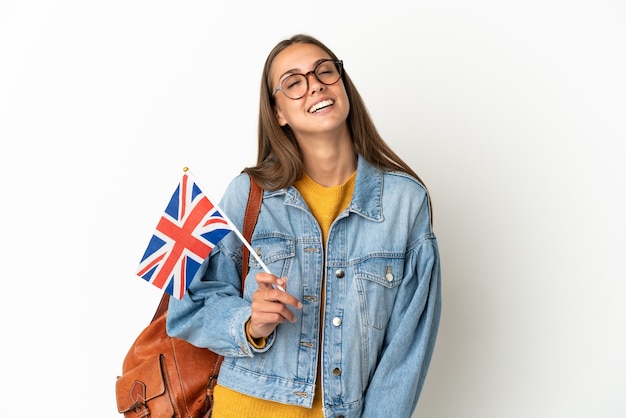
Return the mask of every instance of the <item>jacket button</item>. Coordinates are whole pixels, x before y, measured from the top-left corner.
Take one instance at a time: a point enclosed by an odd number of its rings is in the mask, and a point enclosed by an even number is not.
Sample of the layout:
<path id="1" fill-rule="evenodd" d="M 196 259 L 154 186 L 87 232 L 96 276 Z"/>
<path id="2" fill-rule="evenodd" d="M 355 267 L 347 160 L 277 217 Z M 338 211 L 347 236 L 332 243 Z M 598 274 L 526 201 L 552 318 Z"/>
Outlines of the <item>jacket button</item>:
<path id="1" fill-rule="evenodd" d="M 389 266 L 387 266 L 386 274 L 385 275 L 386 279 L 388 282 L 392 282 L 394 278 L 394 277 L 391 271 L 391 267 Z"/>
<path id="2" fill-rule="evenodd" d="M 342 323 L 342 319 L 339 317 L 334 317 L 332 321 L 333 325 L 336 326 L 340 326 Z"/>
<path id="3" fill-rule="evenodd" d="M 340 374 L 342 373 L 340 368 L 334 368 L 333 371 L 333 375 L 338 376 L 342 375 Z"/>
<path id="4" fill-rule="evenodd" d="M 345 271 L 341 269 L 337 269 L 339 270 L 336 270 L 335 275 L 337 278 L 344 278 L 345 276 Z"/>

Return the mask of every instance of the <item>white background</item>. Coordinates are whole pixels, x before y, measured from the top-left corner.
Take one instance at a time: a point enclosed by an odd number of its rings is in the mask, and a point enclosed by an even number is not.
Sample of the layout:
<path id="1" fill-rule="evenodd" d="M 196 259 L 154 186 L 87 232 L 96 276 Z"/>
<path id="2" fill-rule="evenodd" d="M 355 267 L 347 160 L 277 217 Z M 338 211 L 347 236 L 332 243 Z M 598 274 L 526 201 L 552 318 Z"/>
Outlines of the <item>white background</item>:
<path id="1" fill-rule="evenodd" d="M 299 31 L 317 36 L 336 52 L 363 95 L 383 136 L 419 173 L 431 191 L 442 258 L 444 310 L 435 355 L 415 416 L 433 418 L 623 417 L 626 406 L 626 277 L 625 273 L 626 5 L 620 0 L 420 1 L 216 2 L 204 1 L 6 1 L 0 5 L 0 138 L 2 302 L 1 416 L 117 417 L 114 386 L 128 347 L 152 316 L 161 292 L 133 274 L 156 223 L 186 165 L 212 197 L 219 199 L 230 179 L 255 161 L 258 92 L 263 61 L 276 42 Z"/>

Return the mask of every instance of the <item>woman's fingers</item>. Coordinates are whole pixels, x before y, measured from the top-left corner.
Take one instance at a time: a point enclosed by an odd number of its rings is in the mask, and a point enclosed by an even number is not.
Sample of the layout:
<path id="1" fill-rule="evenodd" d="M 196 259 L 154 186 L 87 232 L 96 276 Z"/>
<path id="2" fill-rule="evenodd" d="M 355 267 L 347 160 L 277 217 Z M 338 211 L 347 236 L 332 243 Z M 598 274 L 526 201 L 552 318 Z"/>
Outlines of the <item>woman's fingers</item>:
<path id="1" fill-rule="evenodd" d="M 274 275 L 265 272 L 261 272 L 254 276 L 260 288 L 274 288 L 279 286 L 284 288 L 286 282 L 286 278 L 280 278 Z"/>
<path id="2" fill-rule="evenodd" d="M 284 277 L 280 278 L 274 275 L 262 272 L 259 272 L 255 277 L 258 285 L 258 289 L 266 289 L 264 290 L 276 289 L 283 292 L 283 294 L 277 294 L 276 298 L 270 300 L 280 301 L 289 305 L 291 305 L 299 309 L 301 307 L 301 303 L 293 296 L 286 292 L 285 287 L 286 289 L 287 278 Z"/>
<path id="3" fill-rule="evenodd" d="M 298 309 L 302 307 L 301 302 L 292 295 L 277 288 L 286 286 L 286 278 L 279 278 L 273 275 L 265 273 L 257 273 L 256 278 L 258 289 L 252 294 L 252 312 L 250 320 L 249 329 L 251 336 L 255 338 L 268 336 L 274 330 L 277 325 L 286 321 L 295 322 L 295 316 L 288 306 Z"/>

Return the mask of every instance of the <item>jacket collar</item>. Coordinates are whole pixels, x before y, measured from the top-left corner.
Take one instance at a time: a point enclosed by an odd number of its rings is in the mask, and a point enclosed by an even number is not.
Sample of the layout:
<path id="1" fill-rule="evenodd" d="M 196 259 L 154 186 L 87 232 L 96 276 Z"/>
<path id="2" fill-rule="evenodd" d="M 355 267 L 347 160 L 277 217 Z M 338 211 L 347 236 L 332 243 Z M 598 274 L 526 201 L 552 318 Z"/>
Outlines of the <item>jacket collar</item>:
<path id="1" fill-rule="evenodd" d="M 381 169 L 377 168 L 359 155 L 357 163 L 357 170 L 353 195 L 347 210 L 374 221 L 383 221 L 382 206 L 383 173 Z M 266 192 L 265 197 L 276 196 L 284 193 L 284 203 L 290 205 L 305 207 L 306 205 L 298 191 L 292 186 L 284 189 L 273 192 Z"/>
<path id="2" fill-rule="evenodd" d="M 349 206 L 349 210 L 373 221 L 383 221 L 382 206 L 383 171 L 374 166 L 359 155 L 358 157 L 357 170 L 353 196 Z"/>

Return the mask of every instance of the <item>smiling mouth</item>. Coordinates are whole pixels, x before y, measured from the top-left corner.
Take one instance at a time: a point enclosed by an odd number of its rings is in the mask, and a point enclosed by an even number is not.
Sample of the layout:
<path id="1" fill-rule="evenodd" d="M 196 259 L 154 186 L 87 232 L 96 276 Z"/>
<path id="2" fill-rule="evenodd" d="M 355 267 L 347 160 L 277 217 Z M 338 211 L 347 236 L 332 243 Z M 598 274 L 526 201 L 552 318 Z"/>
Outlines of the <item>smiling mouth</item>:
<path id="1" fill-rule="evenodd" d="M 311 107 L 308 111 L 310 113 L 315 113 L 320 111 L 334 104 L 334 100 L 325 100 L 318 103 Z"/>

